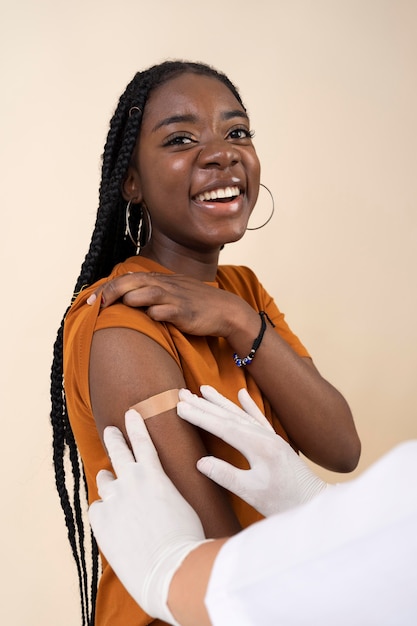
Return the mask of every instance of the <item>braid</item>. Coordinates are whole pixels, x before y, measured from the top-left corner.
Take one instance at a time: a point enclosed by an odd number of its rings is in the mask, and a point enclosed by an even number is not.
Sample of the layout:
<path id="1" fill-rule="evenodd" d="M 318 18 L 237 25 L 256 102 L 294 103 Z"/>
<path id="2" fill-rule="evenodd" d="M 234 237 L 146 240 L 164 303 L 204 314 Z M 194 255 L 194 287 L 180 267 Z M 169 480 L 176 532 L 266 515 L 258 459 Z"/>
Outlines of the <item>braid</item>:
<path id="1" fill-rule="evenodd" d="M 54 355 L 51 376 L 51 398 L 52 404 L 51 417 L 53 429 L 53 457 L 55 469 L 55 481 L 66 523 L 68 538 L 76 565 L 79 581 L 81 602 L 82 622 L 83 626 L 88 624 L 88 595 L 85 590 L 88 577 L 83 548 L 83 542 L 77 542 L 77 531 L 80 537 L 80 528 L 83 528 L 83 522 L 80 515 L 79 492 L 79 479 L 80 471 L 77 450 L 69 424 L 64 395 L 62 376 L 62 364 L 63 324 L 62 322 L 54 347 Z M 78 501 L 75 507 L 72 505 L 67 486 L 65 464 L 65 456 L 66 446 L 68 446 L 74 479 L 73 497 Z M 77 526 L 77 530 L 74 518 L 74 507 Z"/>
<path id="2" fill-rule="evenodd" d="M 108 275 L 116 264 L 135 254 L 135 248 L 130 239 L 124 237 L 125 221 L 125 202 L 120 192 L 138 139 L 146 103 L 152 90 L 178 75 L 188 72 L 217 78 L 231 91 L 243 108 L 243 103 L 236 88 L 225 75 L 205 64 L 180 61 L 168 61 L 141 72 L 136 73 L 119 100 L 117 107 L 112 118 L 103 153 L 98 212 L 89 248 L 81 268 L 74 290 L 74 298 L 85 287 Z M 78 574 L 81 603 L 82 626 L 93 626 L 99 571 L 98 548 L 92 533 L 85 528 L 83 518 L 83 508 L 80 496 L 81 491 L 87 492 L 85 476 L 68 416 L 63 379 L 63 339 L 64 323 L 68 308 L 61 323 L 54 346 L 54 352 L 51 373 L 51 421 L 53 432 L 53 456 L 56 486 L 64 514 L 68 537 Z M 86 561 L 86 541 L 91 547 L 92 568 L 90 573 Z M 132 227 L 138 226 L 140 215 L 132 216 Z M 68 477 L 65 467 L 69 463 L 73 475 Z"/>

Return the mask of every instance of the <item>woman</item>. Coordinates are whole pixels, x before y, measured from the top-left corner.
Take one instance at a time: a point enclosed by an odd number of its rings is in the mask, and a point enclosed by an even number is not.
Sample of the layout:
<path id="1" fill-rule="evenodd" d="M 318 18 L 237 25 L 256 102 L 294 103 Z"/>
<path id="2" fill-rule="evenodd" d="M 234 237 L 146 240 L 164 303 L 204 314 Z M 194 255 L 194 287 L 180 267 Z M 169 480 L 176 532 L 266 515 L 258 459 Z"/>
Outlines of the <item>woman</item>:
<path id="1" fill-rule="evenodd" d="M 314 461 L 334 471 L 351 471 L 357 464 L 361 448 L 349 408 L 341 395 L 319 375 L 305 348 L 287 326 L 275 303 L 248 268 L 217 265 L 222 246 L 243 237 L 260 188 L 260 165 L 253 145 L 248 116 L 236 89 L 225 76 L 202 64 L 167 62 L 136 75 L 123 94 L 112 120 L 103 157 L 100 205 L 90 247 L 74 291 L 79 293 L 58 333 L 52 375 L 52 414 L 57 482 L 79 571 L 85 622 L 90 612 L 79 498 L 76 493 L 72 514 L 63 475 L 65 444 L 69 444 L 77 493 L 79 478 L 75 440 L 83 462 L 89 501 L 97 499 L 95 476 L 101 467 L 111 467 L 101 440 L 105 426 L 116 423 L 124 432 L 124 412 L 131 406 L 140 406 L 151 397 L 147 426 L 167 474 L 198 513 L 208 538 L 229 535 L 259 519 L 259 515 L 241 500 L 225 493 L 195 469 L 196 460 L 208 452 L 245 467 L 245 460 L 236 451 L 211 435 L 203 434 L 176 416 L 176 392 L 160 395 L 186 386 L 196 394 L 201 384 L 210 384 L 234 401 L 240 388 L 246 387 L 277 432 Z M 93 576 L 92 611 L 98 626 L 149 623 L 150 619 L 139 610 L 104 560 L 97 601 L 94 594 L 96 572 Z M 71 530 L 74 515 L 81 543 Z M 62 369 L 64 374 L 69 424 L 62 384 Z M 125 301 L 105 307 L 126 292 Z M 94 297 L 103 285 L 103 299 Z"/>

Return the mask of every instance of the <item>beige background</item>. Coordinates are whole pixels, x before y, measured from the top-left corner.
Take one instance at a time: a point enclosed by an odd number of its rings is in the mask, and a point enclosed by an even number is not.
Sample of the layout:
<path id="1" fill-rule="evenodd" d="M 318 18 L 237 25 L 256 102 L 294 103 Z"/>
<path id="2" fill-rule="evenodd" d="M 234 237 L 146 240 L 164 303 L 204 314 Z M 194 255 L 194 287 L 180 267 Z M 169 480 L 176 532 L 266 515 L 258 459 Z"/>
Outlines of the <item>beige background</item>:
<path id="1" fill-rule="evenodd" d="M 345 394 L 353 410 L 364 447 L 358 473 L 397 442 L 417 436 L 416 404 L 417 326 L 416 264 L 417 260 L 417 2 L 410 0 L 245 0 L 238 2 L 99 0 L 2 0 L 0 7 L 1 83 L 1 116 L 2 305 L 1 446 L 2 480 L 1 546 L 4 597 L 0 603 L 0 623 L 9 625 L 70 626 L 79 623 L 77 581 L 53 480 L 49 419 L 49 373 L 52 343 L 88 245 L 96 211 L 99 162 L 110 117 L 117 99 L 135 71 L 166 58 L 186 58 L 208 62 L 224 70 L 239 86 L 250 113 L 263 169 L 262 179 L 274 193 L 277 213 L 269 227 L 224 250 L 223 261 L 252 265 L 310 351 L 321 372 Z M 262 196 L 254 219 L 261 219 L 268 200 Z"/>

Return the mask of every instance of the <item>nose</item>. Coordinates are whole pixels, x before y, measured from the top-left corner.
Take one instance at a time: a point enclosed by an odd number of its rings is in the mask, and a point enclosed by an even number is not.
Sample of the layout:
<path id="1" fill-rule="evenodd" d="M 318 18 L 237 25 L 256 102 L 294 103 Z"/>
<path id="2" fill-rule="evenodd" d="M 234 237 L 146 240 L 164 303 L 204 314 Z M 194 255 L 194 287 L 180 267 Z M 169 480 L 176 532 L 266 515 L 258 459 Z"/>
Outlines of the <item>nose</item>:
<path id="1" fill-rule="evenodd" d="M 221 139 L 213 139 L 213 140 L 205 143 L 199 154 L 199 163 L 202 168 L 212 168 L 225 169 L 234 165 L 240 161 L 241 159 L 240 153 L 237 147 L 225 140 Z"/>

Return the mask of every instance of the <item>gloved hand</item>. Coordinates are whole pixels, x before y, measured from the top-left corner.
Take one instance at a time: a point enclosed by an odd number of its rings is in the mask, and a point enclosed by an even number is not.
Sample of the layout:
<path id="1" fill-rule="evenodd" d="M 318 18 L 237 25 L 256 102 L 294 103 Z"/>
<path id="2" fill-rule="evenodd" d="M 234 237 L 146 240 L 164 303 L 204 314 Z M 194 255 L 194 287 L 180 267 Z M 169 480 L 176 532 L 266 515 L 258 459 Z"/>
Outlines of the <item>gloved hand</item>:
<path id="1" fill-rule="evenodd" d="M 104 432 L 104 439 L 117 479 L 110 472 L 103 470 L 97 474 L 97 484 L 101 501 L 93 502 L 89 509 L 89 519 L 98 544 L 120 580 L 135 600 L 148 614 L 173 624 L 177 623 L 167 607 L 168 592 L 173 575 L 189 552 L 205 541 L 204 533 L 199 517 L 178 491 L 164 472 L 144 422 L 136 411 L 130 409 L 125 416 L 126 429 L 133 449 L 133 455 L 120 431 L 117 427 L 107 427 Z"/>
<path id="2" fill-rule="evenodd" d="M 180 401 L 177 406 L 178 415 L 189 422 L 219 437 L 241 452 L 249 462 L 250 469 L 242 470 L 220 459 L 209 456 L 201 458 L 197 464 L 199 471 L 244 500 L 266 517 L 281 512 L 308 501 L 329 485 L 315 475 L 308 466 L 275 431 L 244 388 L 239 391 L 238 397 L 243 409 L 239 407 L 208 385 L 204 385 L 200 388 L 202 399 L 185 389 L 179 390 Z"/>

